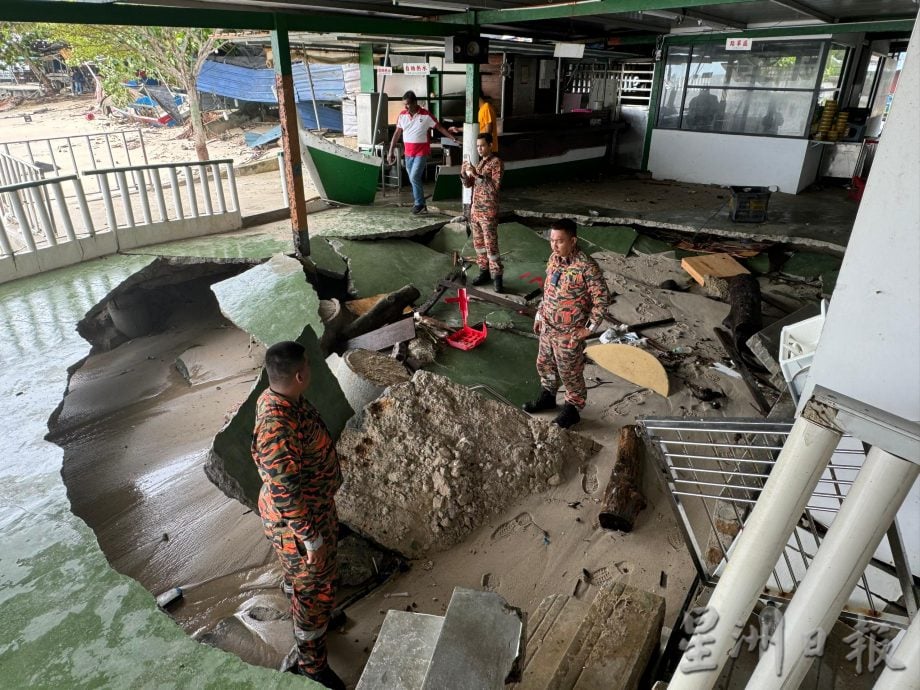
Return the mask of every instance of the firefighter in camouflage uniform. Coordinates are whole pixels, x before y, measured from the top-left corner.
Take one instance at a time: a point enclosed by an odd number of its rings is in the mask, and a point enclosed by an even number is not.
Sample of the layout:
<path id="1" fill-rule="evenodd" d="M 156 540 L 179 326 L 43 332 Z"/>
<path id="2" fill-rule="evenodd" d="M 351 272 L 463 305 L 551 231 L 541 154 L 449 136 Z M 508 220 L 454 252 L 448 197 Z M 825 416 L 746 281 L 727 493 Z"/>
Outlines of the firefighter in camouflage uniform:
<path id="1" fill-rule="evenodd" d="M 334 443 L 316 409 L 301 396 L 310 383 L 310 368 L 303 345 L 291 341 L 275 344 L 266 351 L 265 362 L 270 385 L 258 398 L 252 452 L 262 483 L 258 505 L 265 533 L 280 561 L 286 587 L 291 587 L 293 625 L 297 652 L 297 664 L 290 670 L 311 678 L 328 688 L 346 688 L 342 681 L 327 664 L 326 633 L 335 600 L 336 554 L 338 524 L 334 496 L 343 481 Z"/>
<path id="2" fill-rule="evenodd" d="M 609 301 L 609 292 L 601 270 L 593 259 L 577 248 L 577 225 L 569 219 L 555 220 L 551 227 L 550 242 L 552 253 L 547 265 L 542 301 L 534 322 L 534 332 L 539 335 L 537 369 L 540 376 L 542 389 L 539 398 L 524 404 L 524 410 L 531 413 L 556 408 L 556 395 L 560 382 L 565 386 L 565 404 L 553 422 L 565 429 L 580 421 L 580 412 L 586 404 L 586 386 L 583 373 L 585 364 L 585 341 L 603 321 Z"/>
<path id="3" fill-rule="evenodd" d="M 490 279 L 494 281 L 495 292 L 503 293 L 503 267 L 500 256 L 498 242 L 499 191 L 504 170 L 503 162 L 492 151 L 492 138 L 489 133 L 478 135 L 476 146 L 481 161 L 474 165 L 465 160 L 461 168 L 461 179 L 464 186 L 473 189 L 470 213 L 470 226 L 480 274 L 471 284 L 478 286 L 486 284 Z"/>

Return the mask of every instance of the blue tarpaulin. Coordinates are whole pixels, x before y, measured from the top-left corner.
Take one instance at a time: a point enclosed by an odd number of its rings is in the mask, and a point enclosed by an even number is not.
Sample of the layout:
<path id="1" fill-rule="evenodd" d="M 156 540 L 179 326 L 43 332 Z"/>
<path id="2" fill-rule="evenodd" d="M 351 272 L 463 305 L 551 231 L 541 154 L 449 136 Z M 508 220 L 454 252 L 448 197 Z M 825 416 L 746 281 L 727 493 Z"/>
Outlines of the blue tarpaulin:
<path id="1" fill-rule="evenodd" d="M 197 86 L 199 91 L 247 101 L 270 103 L 277 103 L 277 96 L 275 92 L 275 74 L 273 69 L 253 69 L 207 60 L 203 65 L 197 79 Z M 317 101 L 340 102 L 346 92 L 342 67 L 338 65 L 310 64 L 310 72 Z M 301 61 L 292 65 L 296 102 L 313 101 L 306 66 Z"/>
<path id="2" fill-rule="evenodd" d="M 319 112 L 321 128 L 334 131 L 342 131 L 342 114 L 339 110 L 318 102 L 317 107 Z M 263 133 L 249 132 L 244 133 L 244 138 L 246 145 L 252 148 L 266 145 L 279 139 L 281 135 L 281 126 L 278 125 Z M 307 129 L 318 129 L 315 123 L 315 116 L 312 105 L 308 103 L 297 103 L 297 107 L 301 120 L 302 126 Z"/>

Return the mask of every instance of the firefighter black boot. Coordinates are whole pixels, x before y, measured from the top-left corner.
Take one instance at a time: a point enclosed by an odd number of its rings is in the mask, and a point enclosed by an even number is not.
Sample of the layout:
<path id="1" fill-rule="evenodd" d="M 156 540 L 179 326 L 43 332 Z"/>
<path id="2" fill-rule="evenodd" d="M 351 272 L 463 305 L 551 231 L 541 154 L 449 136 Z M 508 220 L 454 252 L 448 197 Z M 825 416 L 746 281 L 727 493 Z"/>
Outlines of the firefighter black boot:
<path id="1" fill-rule="evenodd" d="M 494 277 L 494 288 L 495 292 L 500 294 L 504 293 L 503 284 L 503 275 L 498 275 Z"/>
<path id="2" fill-rule="evenodd" d="M 565 403 L 561 411 L 552 422 L 561 428 L 566 429 L 576 424 L 580 421 L 580 414 L 578 410 L 573 404 Z"/>
<path id="3" fill-rule="evenodd" d="M 540 395 L 534 400 L 526 402 L 523 406 L 524 411 L 531 413 L 555 409 L 557 406 L 555 393 L 545 389 L 541 389 Z"/>
<path id="4" fill-rule="evenodd" d="M 477 286 L 481 286 L 487 284 L 491 279 L 490 273 L 488 269 L 484 270 L 480 269 L 479 275 L 472 281 L 472 285 Z"/>

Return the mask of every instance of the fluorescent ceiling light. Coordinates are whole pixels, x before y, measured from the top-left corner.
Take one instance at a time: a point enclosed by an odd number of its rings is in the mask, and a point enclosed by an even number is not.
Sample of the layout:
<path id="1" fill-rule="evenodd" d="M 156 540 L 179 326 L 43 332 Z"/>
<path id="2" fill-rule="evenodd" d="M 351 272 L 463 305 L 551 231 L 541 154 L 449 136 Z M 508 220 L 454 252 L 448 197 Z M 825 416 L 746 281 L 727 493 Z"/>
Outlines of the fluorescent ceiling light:
<path id="1" fill-rule="evenodd" d="M 468 4 L 449 2 L 441 2 L 437 0 L 393 0 L 393 6 L 401 6 L 415 8 L 462 12 L 468 10 Z"/>

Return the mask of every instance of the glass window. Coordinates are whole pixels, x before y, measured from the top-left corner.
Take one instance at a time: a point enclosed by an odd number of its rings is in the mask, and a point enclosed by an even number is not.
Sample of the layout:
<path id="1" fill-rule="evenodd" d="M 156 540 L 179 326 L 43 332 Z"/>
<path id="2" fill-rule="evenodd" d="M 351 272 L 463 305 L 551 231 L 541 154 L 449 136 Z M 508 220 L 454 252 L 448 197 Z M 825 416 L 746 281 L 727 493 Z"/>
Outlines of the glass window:
<path id="1" fill-rule="evenodd" d="M 680 127 L 680 114 L 685 85 L 687 66 L 690 55 L 690 46 L 675 46 L 668 50 L 667 61 L 665 65 L 658 117 L 658 127 L 676 129 Z"/>
<path id="2" fill-rule="evenodd" d="M 663 128 L 769 136 L 803 137 L 807 135 L 810 117 L 817 95 L 824 99 L 835 97 L 845 68 L 847 48 L 834 46 L 828 50 L 829 41 L 755 41 L 751 51 L 726 51 L 723 44 L 699 44 L 691 46 L 672 46 L 668 52 L 657 126 Z M 829 59 L 823 61 L 825 49 Z"/>

